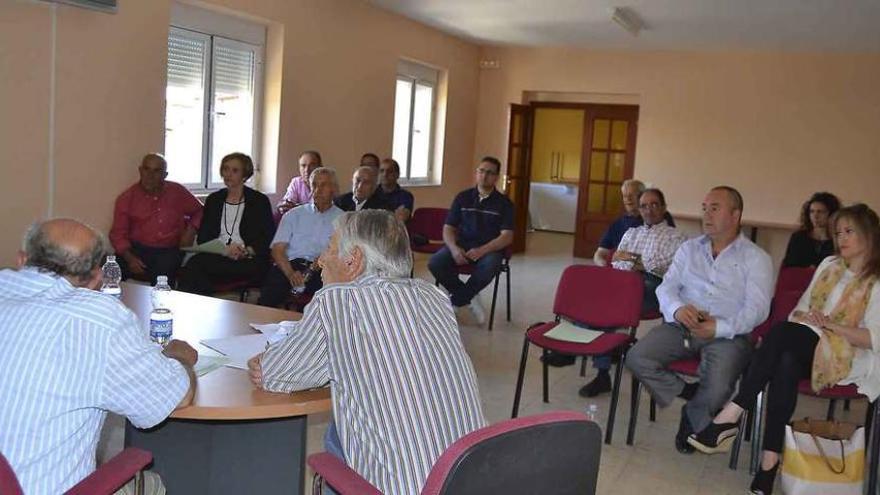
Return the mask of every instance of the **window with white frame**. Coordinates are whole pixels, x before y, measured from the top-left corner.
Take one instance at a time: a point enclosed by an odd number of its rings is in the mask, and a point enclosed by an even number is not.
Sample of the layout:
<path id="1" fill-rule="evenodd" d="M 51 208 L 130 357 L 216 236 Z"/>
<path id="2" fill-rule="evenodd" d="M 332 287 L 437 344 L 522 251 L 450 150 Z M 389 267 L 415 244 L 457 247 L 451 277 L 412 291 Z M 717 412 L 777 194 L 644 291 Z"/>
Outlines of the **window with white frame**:
<path id="1" fill-rule="evenodd" d="M 176 14 L 186 22 L 171 26 L 168 39 L 165 133 L 165 155 L 168 162 L 168 178 L 197 191 L 224 187 L 219 172 L 219 160 L 231 152 L 245 152 L 259 162 L 258 152 L 263 49 L 265 44 L 265 27 L 187 6 L 177 6 L 172 14 L 172 24 Z"/>
<path id="2" fill-rule="evenodd" d="M 434 147 L 438 84 L 441 73 L 436 69 L 408 61 L 399 61 L 396 82 L 392 157 L 400 164 L 402 181 L 411 183 L 428 182 L 434 178 Z"/>

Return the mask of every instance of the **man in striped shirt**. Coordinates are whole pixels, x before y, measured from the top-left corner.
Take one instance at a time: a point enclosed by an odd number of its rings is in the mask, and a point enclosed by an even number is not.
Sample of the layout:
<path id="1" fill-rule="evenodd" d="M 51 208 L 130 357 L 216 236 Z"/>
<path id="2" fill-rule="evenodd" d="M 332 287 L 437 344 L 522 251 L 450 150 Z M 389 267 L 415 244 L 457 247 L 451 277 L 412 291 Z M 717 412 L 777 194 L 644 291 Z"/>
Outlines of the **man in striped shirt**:
<path id="1" fill-rule="evenodd" d="M 137 427 L 148 428 L 160 423 L 176 408 L 191 403 L 195 380 L 192 367 L 198 357 L 194 349 L 180 341 L 171 341 L 164 350 L 149 340 L 134 314 L 115 298 L 93 290 L 101 285 L 100 263 L 107 251 L 104 239 L 92 229 L 73 220 L 59 219 L 36 224 L 25 237 L 24 250 L 19 257 L 20 270 L 0 270 L 0 444 L 0 450 L 9 461 L 26 494 L 58 494 L 72 487 L 95 469 L 96 445 L 108 410 L 125 416 Z M 165 493 L 157 477 L 148 477 L 154 493 Z"/>
<path id="2" fill-rule="evenodd" d="M 307 307 L 303 319 L 287 338 L 249 361 L 251 377 L 257 387 L 276 392 L 290 392 L 328 385 L 331 389 L 336 428 L 346 463 L 385 494 L 418 494 L 434 462 L 449 445 L 463 435 L 485 425 L 473 366 L 463 347 L 449 297 L 426 281 L 408 278 L 413 263 L 405 226 L 388 211 L 371 210 L 344 214 L 335 221 L 336 229 L 329 247 L 319 260 L 325 285 Z"/>

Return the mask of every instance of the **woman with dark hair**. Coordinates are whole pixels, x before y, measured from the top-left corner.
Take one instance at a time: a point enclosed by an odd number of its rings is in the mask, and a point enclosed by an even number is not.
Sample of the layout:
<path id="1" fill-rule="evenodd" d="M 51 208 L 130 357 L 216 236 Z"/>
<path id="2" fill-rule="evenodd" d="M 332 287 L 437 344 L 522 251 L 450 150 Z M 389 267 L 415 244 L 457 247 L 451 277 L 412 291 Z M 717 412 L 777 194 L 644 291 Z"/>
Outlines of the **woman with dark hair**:
<path id="1" fill-rule="evenodd" d="M 836 196 L 827 192 L 818 192 L 802 205 L 800 218 L 801 228 L 791 235 L 782 265 L 784 267 L 816 267 L 827 257 L 833 254 L 834 247 L 828 231 L 828 220 L 840 207 L 840 202 Z"/>
<path id="2" fill-rule="evenodd" d="M 232 153 L 221 159 L 220 172 L 226 187 L 211 194 L 206 198 L 204 214 L 197 238 L 199 244 L 218 239 L 225 245 L 224 254 L 199 253 L 188 261 L 180 278 L 178 288 L 183 291 L 207 295 L 212 293 L 215 285 L 233 280 L 245 279 L 259 285 L 270 264 L 269 245 L 274 233 L 274 224 L 271 205 L 267 196 L 244 185 L 254 172 L 253 160 L 245 153 Z"/>
<path id="3" fill-rule="evenodd" d="M 769 382 L 766 424 L 760 470 L 752 481 L 751 493 L 767 495 L 771 494 L 783 446 L 785 427 L 794 412 L 798 395 L 798 384 L 802 379 L 811 378 L 813 390 L 818 391 L 835 384 L 855 384 L 860 392 L 873 402 L 880 394 L 880 285 L 880 220 L 875 212 L 862 203 L 839 210 L 832 218 L 836 256 L 827 257 L 819 266 L 810 284 L 786 322 L 778 323 L 764 338 L 734 399 L 723 408 L 708 427 L 688 439 L 689 443 L 706 454 L 728 451 L 738 431 L 737 423 L 744 410 L 753 406 L 757 396 Z"/>

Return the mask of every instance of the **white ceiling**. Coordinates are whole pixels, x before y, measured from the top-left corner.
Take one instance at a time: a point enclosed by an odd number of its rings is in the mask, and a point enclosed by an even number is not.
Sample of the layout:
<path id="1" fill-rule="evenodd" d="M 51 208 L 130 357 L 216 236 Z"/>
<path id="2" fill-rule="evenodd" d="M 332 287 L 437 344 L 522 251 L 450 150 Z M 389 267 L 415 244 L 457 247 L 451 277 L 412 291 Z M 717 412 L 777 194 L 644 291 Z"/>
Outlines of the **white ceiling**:
<path id="1" fill-rule="evenodd" d="M 880 51 L 880 0 L 621 0 L 620 4 L 612 0 L 366 0 L 374 5 L 392 11 L 460 37 L 483 44 L 539 46 L 574 46 L 604 49 L 643 50 L 671 49 L 676 50 L 773 50 L 796 51 Z M 611 7 L 627 7 L 635 11 L 648 27 L 636 37 L 632 36 L 611 20 Z"/>

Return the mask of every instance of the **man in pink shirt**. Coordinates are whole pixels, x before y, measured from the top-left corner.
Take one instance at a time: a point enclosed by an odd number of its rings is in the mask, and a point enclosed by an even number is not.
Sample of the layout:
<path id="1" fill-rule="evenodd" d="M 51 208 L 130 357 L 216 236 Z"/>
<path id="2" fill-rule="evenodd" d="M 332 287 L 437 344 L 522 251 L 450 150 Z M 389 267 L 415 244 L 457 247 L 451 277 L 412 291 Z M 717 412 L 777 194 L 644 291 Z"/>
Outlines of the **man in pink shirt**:
<path id="1" fill-rule="evenodd" d="M 302 153 L 298 161 L 299 167 L 300 175 L 292 179 L 281 201 L 277 206 L 277 212 L 282 215 L 289 210 L 297 206 L 311 202 L 311 193 L 309 181 L 309 177 L 314 170 L 322 166 L 322 157 L 318 151 L 310 150 Z"/>
<path id="2" fill-rule="evenodd" d="M 123 278 L 135 277 L 153 283 L 158 275 L 166 275 L 172 285 L 183 257 L 179 247 L 192 245 L 202 217 L 202 205 L 183 185 L 165 180 L 167 173 L 167 162 L 161 154 L 153 153 L 145 155 L 139 168 L 140 180 L 121 194 L 115 203 L 113 224 L 109 236 L 123 271 Z"/>

